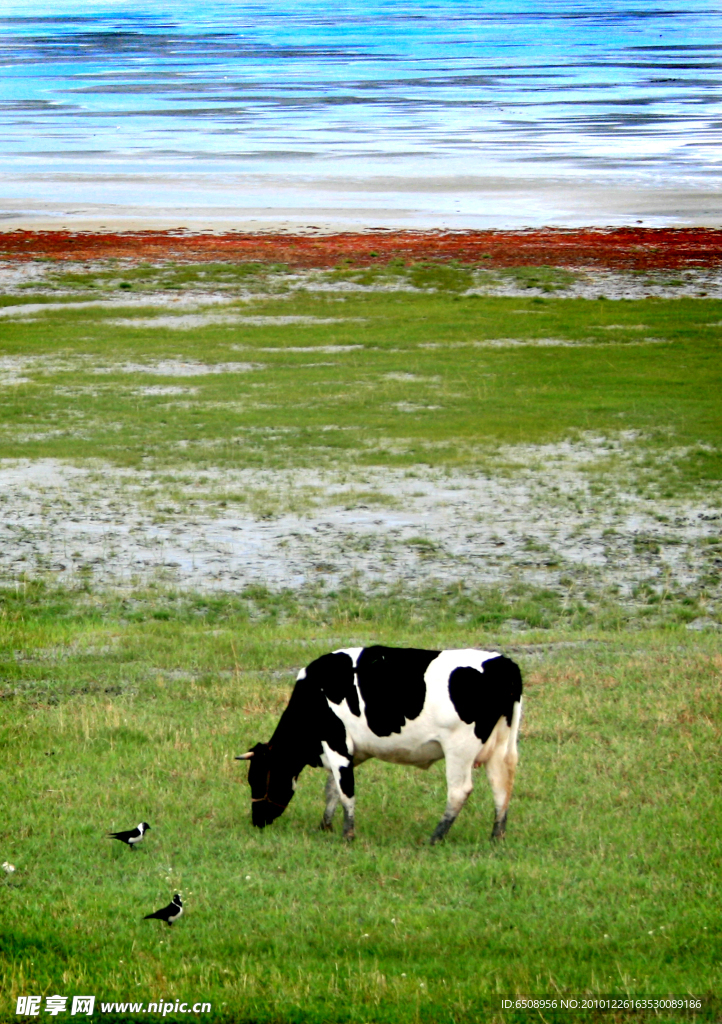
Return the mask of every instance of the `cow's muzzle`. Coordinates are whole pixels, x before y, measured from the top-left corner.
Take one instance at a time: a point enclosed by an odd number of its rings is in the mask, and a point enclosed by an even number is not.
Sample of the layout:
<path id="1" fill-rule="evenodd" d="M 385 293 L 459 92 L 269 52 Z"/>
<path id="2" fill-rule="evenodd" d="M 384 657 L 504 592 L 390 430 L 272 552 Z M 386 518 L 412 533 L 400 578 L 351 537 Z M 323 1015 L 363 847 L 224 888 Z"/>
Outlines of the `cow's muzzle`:
<path id="1" fill-rule="evenodd" d="M 252 800 L 252 822 L 255 827 L 262 828 L 271 823 L 284 812 L 287 805 L 282 805 L 270 800 L 268 797 Z"/>

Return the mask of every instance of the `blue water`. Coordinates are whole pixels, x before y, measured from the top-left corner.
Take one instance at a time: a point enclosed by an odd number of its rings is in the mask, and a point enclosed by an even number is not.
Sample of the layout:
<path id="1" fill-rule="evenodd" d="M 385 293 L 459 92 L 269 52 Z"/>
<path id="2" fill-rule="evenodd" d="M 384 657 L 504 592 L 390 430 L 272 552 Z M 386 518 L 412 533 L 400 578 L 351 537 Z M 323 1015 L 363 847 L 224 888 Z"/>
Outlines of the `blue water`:
<path id="1" fill-rule="evenodd" d="M 595 181 L 610 186 L 715 190 L 719 188 L 722 63 L 722 8 L 705 0 L 573 2 L 569 0 L 443 0 L 409 3 L 398 0 L 221 2 L 124 0 L 4 0 L 0 22 L 0 210 L 36 210 L 43 202 L 212 207 L 312 208 L 327 182 L 325 199 L 353 191 L 354 203 L 376 208 L 414 204 L 408 197 L 423 193 L 461 217 L 479 181 Z"/>

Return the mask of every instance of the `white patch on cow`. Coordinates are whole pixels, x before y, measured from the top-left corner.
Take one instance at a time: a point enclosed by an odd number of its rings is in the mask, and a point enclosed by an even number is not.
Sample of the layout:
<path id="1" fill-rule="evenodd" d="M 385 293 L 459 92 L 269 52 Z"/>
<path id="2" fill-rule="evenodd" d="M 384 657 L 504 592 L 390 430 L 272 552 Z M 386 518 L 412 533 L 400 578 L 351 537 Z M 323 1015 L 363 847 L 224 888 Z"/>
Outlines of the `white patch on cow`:
<path id="1" fill-rule="evenodd" d="M 343 767 L 348 767 L 350 763 L 349 757 L 345 756 L 330 748 L 327 742 L 323 739 L 322 744 L 322 752 L 321 759 L 323 766 L 330 770 L 337 776 L 338 770 Z"/>
<path id="2" fill-rule="evenodd" d="M 355 648 L 350 648 L 338 649 L 333 652 L 335 654 L 341 653 L 349 655 L 351 658 L 355 669 L 356 668 L 360 655 L 364 648 L 362 647 L 357 647 Z"/>

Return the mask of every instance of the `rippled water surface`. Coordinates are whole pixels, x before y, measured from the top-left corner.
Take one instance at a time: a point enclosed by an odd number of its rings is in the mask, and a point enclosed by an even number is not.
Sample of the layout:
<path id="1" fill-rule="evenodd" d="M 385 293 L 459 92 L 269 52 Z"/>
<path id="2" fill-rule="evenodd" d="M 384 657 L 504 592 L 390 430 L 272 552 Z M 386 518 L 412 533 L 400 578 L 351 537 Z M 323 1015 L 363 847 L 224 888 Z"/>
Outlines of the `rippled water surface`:
<path id="1" fill-rule="evenodd" d="M 718 189 L 722 10 L 705 0 L 653 3 L 631 0 L 596 2 L 500 0 L 407 3 L 396 0 L 235 3 L 197 0 L 112 2 L 10 2 L 0 17 L 1 193 L 12 216 L 41 202 L 223 206 L 254 203 L 270 210 L 314 205 L 321 179 L 337 197 L 352 191 L 355 202 L 378 210 L 419 191 L 436 197 L 426 212 L 465 217 L 478 199 L 478 180 L 557 180 L 708 191 Z"/>

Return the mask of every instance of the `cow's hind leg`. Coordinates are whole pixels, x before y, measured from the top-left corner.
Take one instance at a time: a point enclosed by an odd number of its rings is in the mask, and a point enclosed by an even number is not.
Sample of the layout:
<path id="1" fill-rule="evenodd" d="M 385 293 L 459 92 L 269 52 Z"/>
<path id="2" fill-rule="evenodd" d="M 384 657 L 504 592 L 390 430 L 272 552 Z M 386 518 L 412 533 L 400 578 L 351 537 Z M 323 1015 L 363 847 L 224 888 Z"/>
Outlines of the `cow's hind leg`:
<path id="1" fill-rule="evenodd" d="M 513 720 L 511 729 L 503 740 L 496 745 L 486 764 L 487 775 L 491 786 L 495 808 L 495 817 L 491 839 L 505 838 L 507 814 L 512 792 L 516 767 L 518 760 L 516 741 L 518 726 L 519 704 L 515 709 L 515 721 Z"/>
<path id="2" fill-rule="evenodd" d="M 431 838 L 432 845 L 440 841 L 445 837 L 455 820 L 473 788 L 472 775 L 473 753 L 469 757 L 465 751 L 461 750 L 456 753 L 446 752 L 447 804 L 444 813 Z"/>
<path id="3" fill-rule="evenodd" d="M 491 839 L 504 838 L 506 827 L 507 813 L 512 791 L 515 768 L 515 764 L 509 764 L 503 744 L 496 749 L 487 763 L 486 768 L 493 795 L 495 810 L 495 817 Z"/>
<path id="4" fill-rule="evenodd" d="M 335 780 L 333 772 L 329 769 L 325 789 L 325 797 L 326 801 L 324 813 L 320 827 L 324 831 L 333 831 L 333 818 L 341 795 Z"/>

